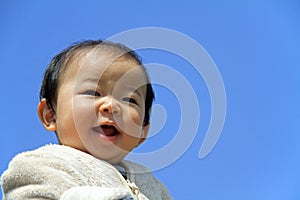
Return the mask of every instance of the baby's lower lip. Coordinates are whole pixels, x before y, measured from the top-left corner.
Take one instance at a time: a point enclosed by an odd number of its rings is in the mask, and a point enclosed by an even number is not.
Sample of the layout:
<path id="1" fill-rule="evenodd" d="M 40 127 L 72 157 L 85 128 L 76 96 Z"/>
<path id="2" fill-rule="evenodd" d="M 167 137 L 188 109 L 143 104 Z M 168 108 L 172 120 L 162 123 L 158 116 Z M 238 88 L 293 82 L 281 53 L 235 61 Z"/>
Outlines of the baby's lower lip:
<path id="1" fill-rule="evenodd" d="M 113 141 L 116 139 L 119 134 L 119 133 L 114 127 L 110 126 L 104 126 L 100 127 L 100 126 L 98 127 L 94 127 L 93 130 L 94 131 L 98 133 L 102 139 L 106 140 Z"/>

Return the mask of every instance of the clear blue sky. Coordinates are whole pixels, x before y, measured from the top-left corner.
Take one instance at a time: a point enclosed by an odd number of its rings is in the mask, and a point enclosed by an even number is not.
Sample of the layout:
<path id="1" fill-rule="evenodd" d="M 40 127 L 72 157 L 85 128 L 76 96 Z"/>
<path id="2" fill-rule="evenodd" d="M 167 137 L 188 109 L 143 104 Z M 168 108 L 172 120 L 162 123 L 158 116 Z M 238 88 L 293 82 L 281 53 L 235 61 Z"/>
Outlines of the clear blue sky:
<path id="1" fill-rule="evenodd" d="M 0 174 L 6 169 L 9 162 L 14 155 L 25 150 L 30 150 L 51 142 L 56 143 L 55 134 L 46 132 L 40 123 L 36 113 L 39 89 L 43 73 L 47 64 L 54 55 L 73 42 L 84 39 L 108 38 L 113 35 L 129 29 L 145 27 L 160 27 L 172 29 L 191 37 L 205 49 L 217 65 L 223 79 L 227 98 L 227 112 L 225 124 L 220 138 L 213 150 L 203 159 L 199 159 L 198 153 L 208 127 L 211 113 L 209 92 L 203 80 L 184 59 L 166 52 L 145 50 L 140 52 L 146 63 L 158 63 L 166 65 L 179 71 L 190 83 L 196 93 L 201 112 L 199 128 L 196 136 L 187 150 L 172 164 L 154 172 L 159 179 L 166 184 L 175 199 L 201 199 L 218 200 L 223 199 L 242 200 L 295 200 L 300 198 L 299 184 L 300 180 L 300 78 L 300 5 L 299 1 L 185 1 L 126 1 L 61 1 L 57 0 L 41 1 L 15 1 L 5 0 L 0 2 L 0 49 L 1 132 L 0 147 Z M 148 152 L 163 148 L 171 139 L 176 137 L 181 112 L 175 95 L 166 88 L 156 85 L 157 97 L 156 103 L 164 108 L 167 117 L 165 125 L 159 133 L 149 139 L 138 151 Z M 190 122 L 195 123 L 191 117 Z"/>

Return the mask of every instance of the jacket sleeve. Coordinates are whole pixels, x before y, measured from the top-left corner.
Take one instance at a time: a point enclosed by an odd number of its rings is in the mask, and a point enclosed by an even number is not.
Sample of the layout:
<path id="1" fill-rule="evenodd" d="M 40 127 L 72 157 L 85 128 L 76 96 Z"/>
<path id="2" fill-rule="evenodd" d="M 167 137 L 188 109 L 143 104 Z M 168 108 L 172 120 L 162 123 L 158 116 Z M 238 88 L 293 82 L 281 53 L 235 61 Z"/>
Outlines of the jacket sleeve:
<path id="1" fill-rule="evenodd" d="M 46 200 L 82 200 L 86 199 L 93 200 L 101 200 L 108 199 L 109 194 L 110 195 L 109 199 L 132 199 L 129 192 L 124 187 L 124 190 L 116 188 L 109 189 L 105 189 L 102 187 L 93 187 L 89 185 L 80 170 L 70 164 L 67 160 L 63 160 L 58 157 L 49 156 L 49 155 L 27 153 L 23 153 L 16 156 L 11 162 L 7 170 L 3 174 L 1 178 L 1 182 L 3 194 L 3 200 L 31 200 L 35 199 Z M 119 196 L 114 195 L 114 189 L 118 192 Z M 89 197 L 93 195 L 93 199 Z"/>

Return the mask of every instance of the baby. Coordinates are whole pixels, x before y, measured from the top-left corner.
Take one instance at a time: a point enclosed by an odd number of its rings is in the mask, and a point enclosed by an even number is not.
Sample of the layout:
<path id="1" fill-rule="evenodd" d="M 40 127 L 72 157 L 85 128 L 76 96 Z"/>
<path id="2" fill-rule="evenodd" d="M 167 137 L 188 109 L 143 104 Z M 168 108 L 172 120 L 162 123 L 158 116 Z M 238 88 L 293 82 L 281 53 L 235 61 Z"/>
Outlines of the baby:
<path id="1" fill-rule="evenodd" d="M 46 145 L 35 150 L 19 154 L 11 161 L 8 168 L 1 177 L 1 182 L 4 200 L 49 199 L 71 200 L 82 199 L 90 200 L 119 199 L 171 199 L 167 190 L 145 167 L 132 162 L 123 160 L 128 153 L 145 141 L 149 130 L 150 109 L 154 98 L 154 93 L 145 69 L 136 53 L 123 45 L 106 41 L 97 40 L 77 43 L 67 48 L 53 58 L 45 73 L 40 93 L 40 102 L 38 106 L 38 114 L 41 121 L 46 130 L 55 131 L 60 145 Z"/>

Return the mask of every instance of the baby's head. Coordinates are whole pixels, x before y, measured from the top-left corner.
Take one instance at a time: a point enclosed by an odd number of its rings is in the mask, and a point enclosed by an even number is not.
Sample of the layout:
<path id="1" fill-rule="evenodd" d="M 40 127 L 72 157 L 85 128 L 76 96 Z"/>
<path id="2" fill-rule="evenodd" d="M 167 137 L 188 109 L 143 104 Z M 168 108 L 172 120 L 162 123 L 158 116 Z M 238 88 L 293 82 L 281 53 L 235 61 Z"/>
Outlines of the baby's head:
<path id="1" fill-rule="evenodd" d="M 86 41 L 72 45 L 54 57 L 50 63 L 45 73 L 40 93 L 40 102 L 38 106 L 38 114 L 45 128 L 50 131 L 55 131 L 60 143 L 88 153 L 100 159 L 106 160 L 111 163 L 116 163 L 123 159 L 131 150 L 143 142 L 148 134 L 149 126 L 150 111 L 154 96 L 152 87 L 145 69 L 136 53 L 123 45 L 105 41 L 97 40 L 99 41 Z"/>

